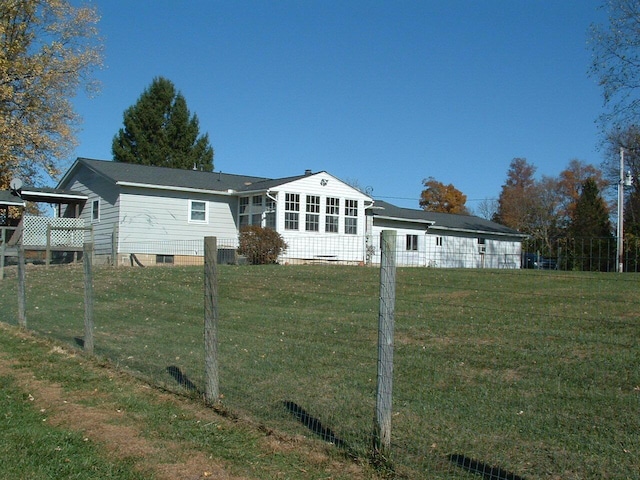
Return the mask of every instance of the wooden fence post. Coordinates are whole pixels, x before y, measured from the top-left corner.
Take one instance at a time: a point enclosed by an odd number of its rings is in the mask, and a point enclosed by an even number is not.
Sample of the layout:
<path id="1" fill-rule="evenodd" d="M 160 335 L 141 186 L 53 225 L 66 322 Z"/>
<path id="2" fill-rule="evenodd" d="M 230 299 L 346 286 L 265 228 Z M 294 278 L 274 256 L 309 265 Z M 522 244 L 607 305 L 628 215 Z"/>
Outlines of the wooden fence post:
<path id="1" fill-rule="evenodd" d="M 218 297 L 217 248 L 217 237 L 206 237 L 204 241 L 204 316 L 204 338 L 205 360 L 205 402 L 210 405 L 216 404 L 219 400 L 218 342 L 217 344 L 218 328 Z"/>
<path id="2" fill-rule="evenodd" d="M 83 259 L 84 281 L 84 302 L 85 306 L 84 329 L 84 337 L 83 348 L 88 354 L 93 354 L 94 348 L 94 325 L 93 310 L 94 302 L 93 281 L 92 268 L 93 246 L 93 242 L 84 242 L 83 247 Z"/>
<path id="3" fill-rule="evenodd" d="M 6 234 L 7 230 L 5 228 L 1 228 L 0 249 L 0 281 L 4 279 L 5 258 L 6 244 Z"/>
<path id="4" fill-rule="evenodd" d="M 378 331 L 378 360 L 376 398 L 375 421 L 374 454 L 386 458 L 390 450 L 391 438 L 392 396 L 394 328 L 396 266 L 396 231 L 386 230 L 381 233 L 380 299 Z"/>
<path id="5" fill-rule="evenodd" d="M 18 323 L 20 327 L 25 328 L 27 327 L 26 311 L 26 275 L 25 254 L 23 242 L 21 241 L 17 244 L 18 254 L 18 263 L 17 267 L 18 283 L 17 287 L 18 289 Z"/>

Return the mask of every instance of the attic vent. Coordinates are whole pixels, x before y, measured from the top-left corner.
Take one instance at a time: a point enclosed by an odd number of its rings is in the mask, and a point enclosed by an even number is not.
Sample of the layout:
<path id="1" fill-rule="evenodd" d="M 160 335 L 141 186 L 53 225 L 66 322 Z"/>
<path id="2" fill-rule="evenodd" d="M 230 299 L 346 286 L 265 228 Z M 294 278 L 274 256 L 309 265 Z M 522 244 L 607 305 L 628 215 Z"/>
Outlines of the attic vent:
<path id="1" fill-rule="evenodd" d="M 312 170 L 310 169 L 306 169 L 305 172 L 305 176 L 309 176 L 312 175 Z"/>
<path id="2" fill-rule="evenodd" d="M 245 184 L 243 185 L 248 186 L 249 186 L 253 183 L 248 181 L 243 183 Z"/>

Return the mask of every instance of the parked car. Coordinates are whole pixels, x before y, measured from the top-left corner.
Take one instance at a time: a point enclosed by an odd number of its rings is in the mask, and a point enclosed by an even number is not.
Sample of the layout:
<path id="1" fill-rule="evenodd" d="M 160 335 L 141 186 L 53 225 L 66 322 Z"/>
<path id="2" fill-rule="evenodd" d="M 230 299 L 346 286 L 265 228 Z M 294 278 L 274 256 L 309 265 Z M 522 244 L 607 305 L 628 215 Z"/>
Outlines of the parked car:
<path id="1" fill-rule="evenodd" d="M 556 259 L 552 258 L 544 257 L 536 253 L 524 253 L 522 260 L 522 268 L 535 269 L 554 270 L 558 268 Z"/>

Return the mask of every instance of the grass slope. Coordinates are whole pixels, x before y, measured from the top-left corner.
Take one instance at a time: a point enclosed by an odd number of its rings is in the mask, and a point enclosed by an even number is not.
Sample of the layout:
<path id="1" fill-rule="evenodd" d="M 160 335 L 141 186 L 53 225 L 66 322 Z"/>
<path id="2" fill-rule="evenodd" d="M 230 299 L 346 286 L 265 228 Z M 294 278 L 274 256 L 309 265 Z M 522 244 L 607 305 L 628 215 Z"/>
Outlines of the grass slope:
<path id="1" fill-rule="evenodd" d="M 560 272 L 399 269 L 395 318 L 394 407 L 391 463 L 398 478 L 465 478 L 470 464 L 527 478 L 640 478 L 637 467 L 640 441 L 640 350 L 638 345 L 640 293 L 638 275 Z M 295 266 L 233 267 L 219 267 L 220 316 L 219 339 L 222 402 L 228 410 L 259 423 L 266 429 L 333 442 L 351 455 L 364 460 L 368 457 L 374 411 L 377 355 L 378 270 L 354 267 Z M 123 370 L 145 378 L 162 387 L 199 397 L 203 389 L 202 300 L 203 283 L 202 268 L 95 269 L 96 354 Z M 77 347 L 83 330 L 82 270 L 77 268 L 41 268 L 28 271 L 28 327 Z M 15 321 L 15 280 L 8 278 L 0 292 L 0 303 L 8 321 Z"/>

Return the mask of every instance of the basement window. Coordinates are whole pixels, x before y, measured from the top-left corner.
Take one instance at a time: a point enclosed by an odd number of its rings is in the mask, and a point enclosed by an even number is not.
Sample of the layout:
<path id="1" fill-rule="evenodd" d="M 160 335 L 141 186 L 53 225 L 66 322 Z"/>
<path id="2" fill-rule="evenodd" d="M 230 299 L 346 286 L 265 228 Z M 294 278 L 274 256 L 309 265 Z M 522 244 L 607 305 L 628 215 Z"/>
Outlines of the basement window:
<path id="1" fill-rule="evenodd" d="M 173 264 L 174 262 L 174 256 L 172 255 L 156 255 L 156 264 Z"/>

